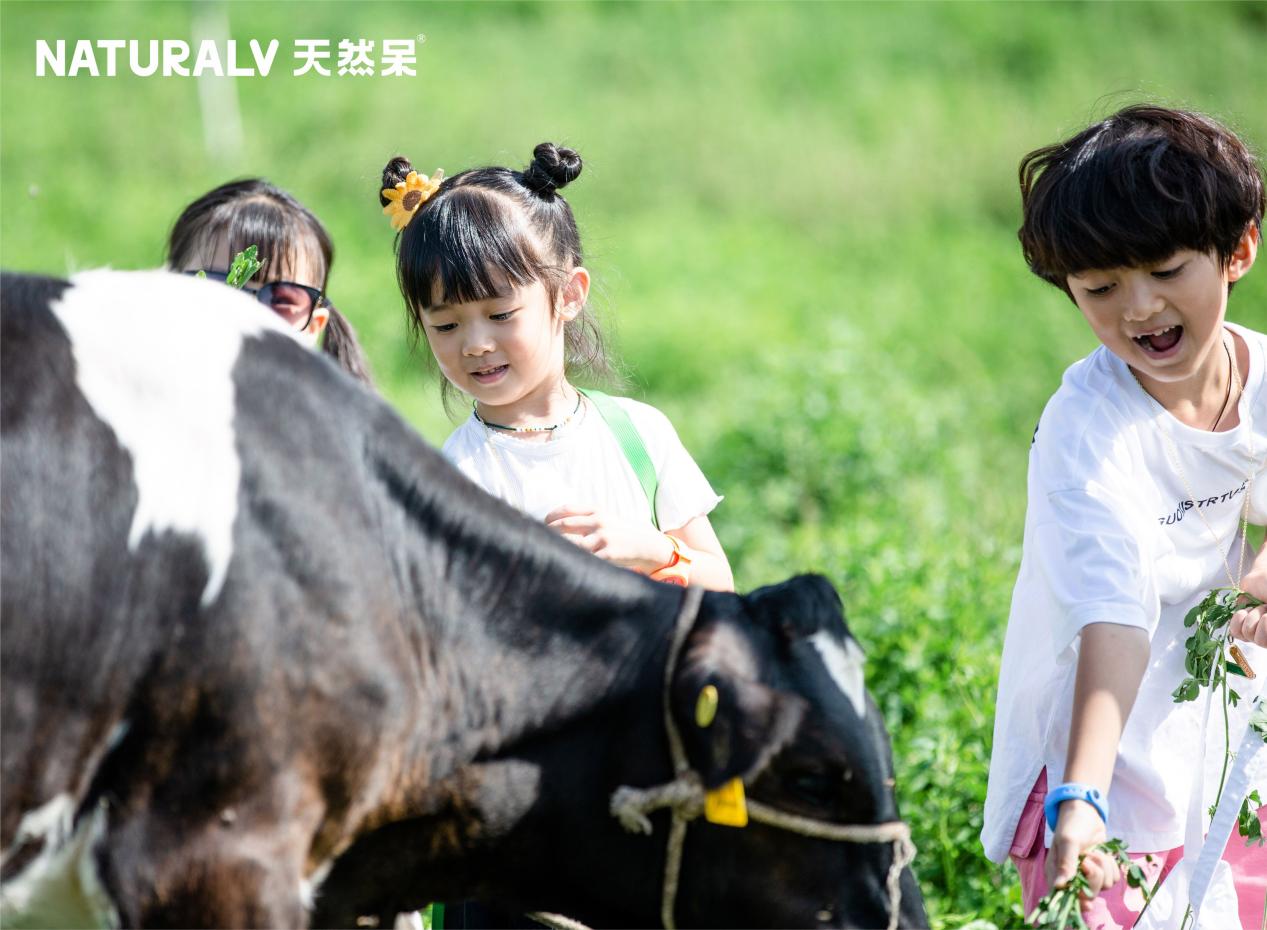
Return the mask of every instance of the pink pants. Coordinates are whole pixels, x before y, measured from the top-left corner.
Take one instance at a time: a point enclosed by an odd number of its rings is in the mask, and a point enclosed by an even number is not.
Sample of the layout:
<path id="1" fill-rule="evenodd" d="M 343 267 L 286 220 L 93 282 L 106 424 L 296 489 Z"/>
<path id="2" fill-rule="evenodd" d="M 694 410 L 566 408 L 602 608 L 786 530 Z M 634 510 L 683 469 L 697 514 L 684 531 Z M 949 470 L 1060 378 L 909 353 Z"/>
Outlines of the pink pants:
<path id="1" fill-rule="evenodd" d="M 1045 870 L 1047 851 L 1043 844 L 1045 819 L 1043 804 L 1047 790 L 1045 768 L 1040 774 L 1022 812 L 1009 856 L 1020 874 L 1024 910 L 1027 916 L 1048 892 Z M 1267 894 L 1267 846 L 1247 846 L 1243 838 L 1234 830 L 1223 855 L 1231 869 L 1237 893 L 1242 930 L 1259 930 L 1262 922 L 1264 899 Z M 1130 887 L 1124 879 L 1083 908 L 1083 915 L 1091 930 L 1125 930 L 1132 927 L 1144 903 L 1141 891 Z M 1183 846 L 1161 852 L 1151 852 L 1152 863 L 1145 861 L 1146 852 L 1128 854 L 1131 860 L 1140 865 L 1150 888 L 1160 876 L 1167 875 L 1182 858 Z M 1258 809 L 1257 814 L 1267 836 L 1267 804 Z"/>

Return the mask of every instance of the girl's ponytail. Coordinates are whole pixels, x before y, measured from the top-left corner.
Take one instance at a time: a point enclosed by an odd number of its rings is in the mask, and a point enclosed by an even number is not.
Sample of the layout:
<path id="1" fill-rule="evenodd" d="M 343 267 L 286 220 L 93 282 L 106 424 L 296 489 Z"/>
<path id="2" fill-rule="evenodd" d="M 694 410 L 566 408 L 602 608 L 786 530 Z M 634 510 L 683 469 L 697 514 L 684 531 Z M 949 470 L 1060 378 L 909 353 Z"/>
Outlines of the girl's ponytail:
<path id="1" fill-rule="evenodd" d="M 366 355 L 358 340 L 354 329 L 348 320 L 339 312 L 335 306 L 327 301 L 327 305 L 330 315 L 324 332 L 321 349 L 328 356 L 344 371 L 370 388 L 374 387 Z"/>

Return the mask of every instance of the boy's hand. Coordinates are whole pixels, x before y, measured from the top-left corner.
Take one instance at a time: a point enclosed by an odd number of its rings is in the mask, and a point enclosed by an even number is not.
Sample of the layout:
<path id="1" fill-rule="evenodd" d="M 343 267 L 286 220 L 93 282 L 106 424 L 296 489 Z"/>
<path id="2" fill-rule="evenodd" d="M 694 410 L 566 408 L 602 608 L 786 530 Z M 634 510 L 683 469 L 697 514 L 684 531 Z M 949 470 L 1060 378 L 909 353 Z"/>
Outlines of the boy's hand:
<path id="1" fill-rule="evenodd" d="M 1248 607 L 1238 610 L 1233 614 L 1228 627 L 1230 636 L 1235 639 L 1267 647 L 1267 604 L 1254 607 Z M 1260 601 L 1267 601 L 1267 570 L 1260 571 L 1257 564 L 1242 578 L 1241 587 L 1243 592 Z"/>
<path id="2" fill-rule="evenodd" d="M 673 548 L 667 537 L 648 523 L 634 524 L 589 508 L 569 506 L 562 506 L 550 512 L 545 518 L 546 525 L 591 553 L 619 565 L 646 573 L 652 572 L 668 563 L 672 556 Z"/>
<path id="3" fill-rule="evenodd" d="M 1229 633 L 1233 639 L 1250 642 L 1262 647 L 1267 647 L 1267 605 L 1238 610 L 1233 614 L 1229 624 Z"/>
<path id="4" fill-rule="evenodd" d="M 1092 848 L 1106 840 L 1105 824 L 1094 807 L 1084 801 L 1070 800 L 1060 804 L 1058 819 L 1046 863 L 1046 870 L 1049 888 L 1063 887 L 1073 878 L 1079 855 L 1086 853 L 1081 867 L 1090 886 L 1092 898 L 1115 885 L 1121 878 L 1120 866 L 1108 853 Z"/>

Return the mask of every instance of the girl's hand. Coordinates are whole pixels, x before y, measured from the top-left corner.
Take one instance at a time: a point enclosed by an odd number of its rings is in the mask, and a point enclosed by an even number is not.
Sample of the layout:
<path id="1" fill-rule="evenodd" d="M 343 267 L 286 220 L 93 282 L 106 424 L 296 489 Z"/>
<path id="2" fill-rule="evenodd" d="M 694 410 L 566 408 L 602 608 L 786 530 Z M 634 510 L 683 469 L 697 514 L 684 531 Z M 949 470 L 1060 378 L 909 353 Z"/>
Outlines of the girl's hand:
<path id="1" fill-rule="evenodd" d="M 1267 605 L 1253 607 L 1247 607 L 1234 612 L 1228 627 L 1230 636 L 1235 639 L 1267 647 Z M 1256 564 L 1242 579 L 1241 588 L 1245 593 L 1261 601 L 1267 601 L 1267 570 L 1260 571 Z"/>
<path id="2" fill-rule="evenodd" d="M 1110 854 L 1092 848 L 1106 840 L 1105 823 L 1092 805 L 1080 800 L 1069 800 L 1060 805 L 1058 818 L 1046 864 L 1047 879 L 1051 888 L 1063 887 L 1073 878 L 1079 855 L 1086 853 L 1082 863 L 1082 871 L 1089 883 L 1092 898 L 1115 885 L 1121 878 L 1120 866 Z"/>
<path id="3" fill-rule="evenodd" d="M 621 566 L 649 573 L 668 563 L 672 557 L 673 548 L 667 537 L 648 523 L 633 524 L 588 508 L 564 506 L 551 511 L 545 518 L 546 525 L 591 553 Z"/>

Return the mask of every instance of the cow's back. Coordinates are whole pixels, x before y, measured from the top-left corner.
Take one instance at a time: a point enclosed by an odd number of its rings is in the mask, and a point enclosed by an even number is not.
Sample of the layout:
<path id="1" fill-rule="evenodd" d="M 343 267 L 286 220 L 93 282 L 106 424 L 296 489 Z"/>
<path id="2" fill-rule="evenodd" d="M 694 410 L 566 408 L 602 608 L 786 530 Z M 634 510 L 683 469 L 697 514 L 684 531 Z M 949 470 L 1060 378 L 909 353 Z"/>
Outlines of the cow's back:
<path id="1" fill-rule="evenodd" d="M 288 339 L 255 301 L 217 285 L 164 274 L 91 272 L 68 282 L 8 275 L 3 283 L 2 539 L 3 809 L 1 849 L 9 849 L 22 818 L 42 809 L 78 809 L 101 792 L 117 795 L 144 779 L 171 796 L 112 800 L 119 812 L 198 796 L 227 806 L 302 754 L 310 761 L 332 748 L 343 757 L 366 751 L 380 735 L 372 721 L 395 697 L 379 681 L 403 644 L 385 641 L 398 603 L 375 523 L 374 483 L 364 480 L 363 441 L 367 418 L 383 407 L 327 362 Z"/>
<path id="2" fill-rule="evenodd" d="M 314 871 L 379 804 L 417 710 L 416 639 L 402 634 L 399 576 L 407 553 L 385 545 L 410 517 L 387 505 L 397 475 L 434 465 L 435 454 L 383 404 L 321 357 L 297 344 L 256 301 L 216 284 L 163 273 L 88 272 L 69 281 L 6 275 L 0 289 L 1 490 L 0 671 L 3 677 L 0 849 L 3 917 L 32 913 L 26 895 L 53 866 L 49 850 L 76 847 L 67 831 L 88 837 L 103 882 L 125 923 L 294 925 L 303 921 L 299 877 Z"/>
<path id="3" fill-rule="evenodd" d="M 132 570 L 138 554 L 128 552 L 128 527 L 137 502 L 129 458 L 111 429 L 97 417 L 76 384 L 72 344 L 50 308 L 69 286 L 53 279 L 6 276 L 0 290 L 3 309 L 0 342 L 0 501 L 0 673 L 3 677 L 3 840 L 6 848 L 22 815 L 66 797 L 72 804 L 121 721 L 132 685 L 154 653 L 157 630 L 152 612 L 128 603 L 138 582 Z M 161 561 L 185 565 L 185 572 L 201 572 L 201 559 L 175 545 Z M 163 582 L 161 591 L 175 611 L 189 597 Z"/>

